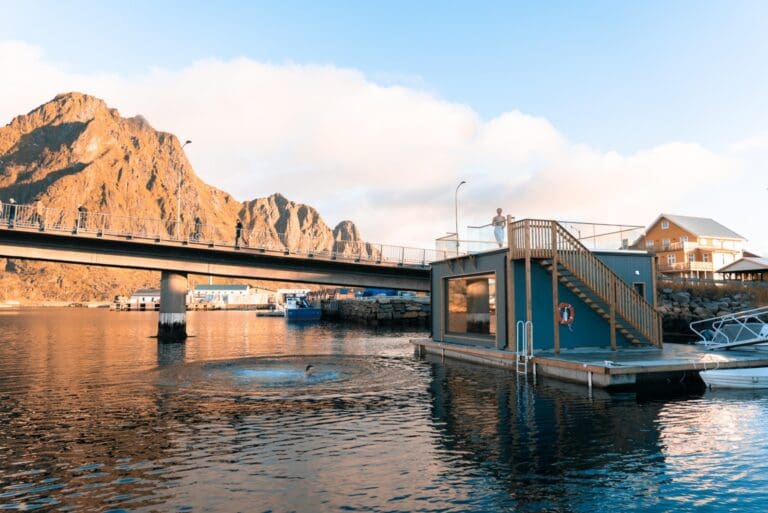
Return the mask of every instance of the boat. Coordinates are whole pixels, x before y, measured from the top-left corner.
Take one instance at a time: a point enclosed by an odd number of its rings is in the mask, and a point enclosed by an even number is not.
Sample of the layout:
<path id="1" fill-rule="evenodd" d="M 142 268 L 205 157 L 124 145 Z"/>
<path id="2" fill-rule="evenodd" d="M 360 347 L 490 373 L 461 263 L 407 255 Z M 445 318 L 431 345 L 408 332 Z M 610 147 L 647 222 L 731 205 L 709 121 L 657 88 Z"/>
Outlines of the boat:
<path id="1" fill-rule="evenodd" d="M 307 298 L 306 294 L 301 293 L 285 294 L 285 304 L 284 308 L 286 321 L 312 321 L 321 319 L 321 308 L 311 306 Z"/>
<path id="2" fill-rule="evenodd" d="M 716 369 L 701 371 L 700 375 L 706 385 L 710 388 L 749 389 L 757 389 L 768 388 L 768 367 L 756 367 L 754 368 L 722 369 Z"/>
<path id="3" fill-rule="evenodd" d="M 283 309 L 274 308 L 276 309 L 260 310 L 256 310 L 256 317 L 284 317 L 285 313 Z"/>

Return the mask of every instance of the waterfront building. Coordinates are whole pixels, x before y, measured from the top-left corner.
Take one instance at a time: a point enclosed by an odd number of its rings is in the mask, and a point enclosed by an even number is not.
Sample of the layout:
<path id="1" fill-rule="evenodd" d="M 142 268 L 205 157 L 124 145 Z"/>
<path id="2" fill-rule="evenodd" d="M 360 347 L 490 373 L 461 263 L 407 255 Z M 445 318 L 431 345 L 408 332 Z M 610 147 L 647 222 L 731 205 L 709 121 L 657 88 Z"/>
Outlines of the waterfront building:
<path id="1" fill-rule="evenodd" d="M 661 346 L 660 318 L 655 310 L 655 269 L 653 256 L 647 252 L 626 249 L 590 250 L 557 221 L 522 220 L 508 224 L 510 247 L 489 251 L 459 256 L 432 265 L 432 339 L 437 342 L 517 352 L 525 344 L 524 352 L 547 351 L 559 353 L 561 349 L 600 348 L 618 349 L 633 346 Z"/>
<path id="2" fill-rule="evenodd" d="M 128 299 L 128 310 L 155 310 L 159 308 L 161 291 L 155 288 L 139 288 Z"/>
<path id="3" fill-rule="evenodd" d="M 668 275 L 690 278 L 718 278 L 722 276 L 718 270 L 742 258 L 746 239 L 737 233 L 712 219 L 708 218 L 661 214 L 649 225 L 644 234 L 635 246 L 656 255 L 659 272 Z"/>
<path id="4" fill-rule="evenodd" d="M 225 309 L 229 308 L 266 307 L 271 303 L 274 303 L 274 294 L 270 291 L 263 289 L 253 288 L 246 284 L 199 284 L 194 287 L 194 289 L 189 292 L 188 303 L 193 305 L 200 304 L 204 304 L 213 307 Z"/>
<path id="5" fill-rule="evenodd" d="M 763 258 L 755 256 L 746 256 L 734 262 L 719 269 L 717 273 L 721 275 L 726 279 L 730 280 L 751 281 L 768 281 L 768 258 Z"/>

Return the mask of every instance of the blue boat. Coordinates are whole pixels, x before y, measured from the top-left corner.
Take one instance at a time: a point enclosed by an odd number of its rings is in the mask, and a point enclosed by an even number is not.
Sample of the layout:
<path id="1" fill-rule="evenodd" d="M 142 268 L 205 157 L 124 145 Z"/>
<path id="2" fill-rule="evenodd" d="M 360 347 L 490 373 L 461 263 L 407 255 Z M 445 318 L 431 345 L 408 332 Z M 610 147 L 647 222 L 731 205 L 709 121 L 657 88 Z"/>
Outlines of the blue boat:
<path id="1" fill-rule="evenodd" d="M 308 301 L 306 295 L 302 294 L 290 294 L 285 296 L 285 318 L 289 321 L 313 321 L 321 319 L 321 308 L 312 307 Z"/>

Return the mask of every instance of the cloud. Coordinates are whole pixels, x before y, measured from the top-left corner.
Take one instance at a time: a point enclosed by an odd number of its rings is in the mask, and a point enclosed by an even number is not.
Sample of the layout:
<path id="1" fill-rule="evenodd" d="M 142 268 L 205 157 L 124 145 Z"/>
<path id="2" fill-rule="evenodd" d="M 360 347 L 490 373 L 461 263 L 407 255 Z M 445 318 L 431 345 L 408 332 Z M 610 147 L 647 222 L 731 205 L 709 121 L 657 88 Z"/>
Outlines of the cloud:
<path id="1" fill-rule="evenodd" d="M 518 111 L 506 112 L 484 121 L 470 106 L 445 100 L 411 86 L 378 84 L 356 70 L 326 65 L 257 62 L 243 57 L 230 60 L 206 59 L 180 70 L 152 69 L 140 75 L 127 76 L 110 73 L 84 74 L 69 70 L 65 64 L 50 62 L 39 49 L 21 42 L 0 42 L 0 69 L 12 70 L 11 79 L 0 81 L 0 122 L 5 122 L 64 91 L 76 90 L 102 97 L 125 116 L 142 114 L 157 128 L 194 141 L 187 152 L 200 177 L 244 200 L 278 191 L 295 200 L 315 205 L 330 224 L 352 218 L 368 240 L 429 246 L 434 238 L 452 230 L 454 222 L 454 189 L 461 179 L 468 181 L 459 194 L 462 225 L 487 223 L 498 205 L 518 217 L 533 216 L 644 224 L 663 211 L 718 217 L 718 209 L 700 200 L 722 181 L 745 175 L 741 163 L 729 154 L 718 154 L 694 143 L 672 142 L 628 155 L 603 151 L 571 141 L 547 120 Z"/>

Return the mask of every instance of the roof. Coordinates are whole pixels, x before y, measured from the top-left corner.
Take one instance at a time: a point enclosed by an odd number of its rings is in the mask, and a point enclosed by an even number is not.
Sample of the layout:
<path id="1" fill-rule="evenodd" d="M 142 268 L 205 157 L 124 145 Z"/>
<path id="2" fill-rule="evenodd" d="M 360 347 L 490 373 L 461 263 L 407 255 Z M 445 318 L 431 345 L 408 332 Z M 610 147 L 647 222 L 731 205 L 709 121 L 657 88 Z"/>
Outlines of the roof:
<path id="1" fill-rule="evenodd" d="M 752 257 L 744 257 L 718 270 L 717 273 L 736 272 L 763 272 L 768 271 L 768 258 Z"/>
<path id="2" fill-rule="evenodd" d="M 196 291 L 233 291 L 231 290 L 240 291 L 245 291 L 249 290 L 249 285 L 233 284 L 202 284 L 194 286 Z"/>
<path id="3" fill-rule="evenodd" d="M 668 220 L 683 229 L 699 237 L 708 237 L 747 240 L 747 239 L 714 220 L 710 218 L 696 217 L 666 214 L 662 214 L 649 226 L 648 230 L 655 225 L 663 218 Z"/>
<path id="4" fill-rule="evenodd" d="M 160 295 L 160 289 L 148 288 L 140 288 L 135 291 L 132 295 L 135 296 L 145 296 Z"/>

